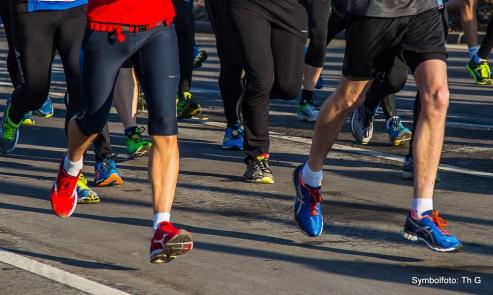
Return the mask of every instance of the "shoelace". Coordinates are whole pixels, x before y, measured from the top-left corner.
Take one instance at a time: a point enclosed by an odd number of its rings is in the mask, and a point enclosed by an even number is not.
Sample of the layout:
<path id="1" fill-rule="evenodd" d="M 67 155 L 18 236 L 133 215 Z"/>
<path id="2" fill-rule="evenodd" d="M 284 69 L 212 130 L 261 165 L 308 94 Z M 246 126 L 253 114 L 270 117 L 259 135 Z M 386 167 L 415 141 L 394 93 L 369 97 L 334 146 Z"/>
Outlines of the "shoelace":
<path id="1" fill-rule="evenodd" d="M 79 176 L 79 179 L 78 180 L 85 184 L 87 184 L 87 182 L 88 182 L 86 177 L 81 173 Z"/>
<path id="2" fill-rule="evenodd" d="M 269 167 L 268 169 L 267 161 L 265 160 L 260 160 L 262 161 L 257 161 L 258 165 L 257 165 L 259 169 L 262 173 L 271 173 Z"/>
<path id="3" fill-rule="evenodd" d="M 113 167 L 111 164 L 111 161 L 118 155 L 113 155 L 113 156 L 109 158 L 105 158 L 102 163 L 101 168 L 102 170 L 106 173 L 110 172 Z"/>
<path id="4" fill-rule="evenodd" d="M 401 123 L 401 122 L 400 118 L 396 117 L 392 117 L 394 118 L 391 118 L 391 125 L 393 129 L 397 131 L 401 129 L 400 127 Z"/>
<path id="5" fill-rule="evenodd" d="M 142 134 L 145 130 L 145 127 L 138 127 L 134 129 L 133 133 L 131 133 L 129 137 L 137 143 L 140 143 L 145 140 L 142 138 Z"/>
<path id="6" fill-rule="evenodd" d="M 438 210 L 433 210 L 432 213 L 432 219 L 434 223 L 435 223 L 442 233 L 447 235 L 449 234 L 448 231 L 447 232 L 445 228 L 448 224 L 446 220 L 439 216 L 439 214 Z"/>
<path id="7" fill-rule="evenodd" d="M 363 122 L 363 128 L 366 132 L 370 127 L 370 125 L 373 120 L 373 117 L 371 116 L 366 116 L 364 112 L 366 112 L 363 110 L 359 112 L 361 122 L 362 120 Z"/>
<path id="8" fill-rule="evenodd" d="M 318 207 L 322 200 L 322 197 L 319 189 L 316 189 L 307 187 L 308 191 L 309 189 L 311 200 L 311 215 L 313 216 L 317 216 L 318 214 Z"/>

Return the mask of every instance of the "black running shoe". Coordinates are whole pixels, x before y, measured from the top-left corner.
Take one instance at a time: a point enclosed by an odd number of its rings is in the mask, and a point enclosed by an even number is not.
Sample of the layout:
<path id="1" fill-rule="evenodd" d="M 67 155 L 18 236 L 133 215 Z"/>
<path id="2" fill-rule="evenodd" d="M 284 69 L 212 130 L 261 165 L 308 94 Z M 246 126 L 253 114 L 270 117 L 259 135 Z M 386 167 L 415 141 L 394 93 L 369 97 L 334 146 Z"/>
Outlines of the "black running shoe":
<path id="1" fill-rule="evenodd" d="M 269 154 L 265 153 L 258 156 L 254 159 L 248 158 L 244 160 L 247 165 L 247 169 L 243 176 L 246 181 L 251 183 L 274 184 L 274 179 L 271 170 L 268 163 L 269 159 Z"/>

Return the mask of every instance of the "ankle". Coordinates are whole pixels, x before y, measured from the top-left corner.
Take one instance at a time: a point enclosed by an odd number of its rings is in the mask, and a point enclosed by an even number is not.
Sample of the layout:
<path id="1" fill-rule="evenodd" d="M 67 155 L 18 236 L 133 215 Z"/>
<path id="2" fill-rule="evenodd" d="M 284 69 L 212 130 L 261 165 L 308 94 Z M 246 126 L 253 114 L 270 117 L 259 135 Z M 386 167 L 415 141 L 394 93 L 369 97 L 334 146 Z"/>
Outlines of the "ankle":
<path id="1" fill-rule="evenodd" d="M 65 155 L 63 162 L 63 168 L 66 173 L 71 176 L 76 177 L 78 176 L 83 167 L 83 160 L 82 156 L 79 160 L 75 161 L 71 161 L 68 157 L 68 155 Z"/>
<path id="2" fill-rule="evenodd" d="M 159 226 L 160 223 L 165 222 L 169 222 L 170 220 L 170 216 L 171 216 L 169 212 L 160 212 L 162 213 L 158 213 L 154 214 L 153 219 L 153 229 L 156 230 Z"/>

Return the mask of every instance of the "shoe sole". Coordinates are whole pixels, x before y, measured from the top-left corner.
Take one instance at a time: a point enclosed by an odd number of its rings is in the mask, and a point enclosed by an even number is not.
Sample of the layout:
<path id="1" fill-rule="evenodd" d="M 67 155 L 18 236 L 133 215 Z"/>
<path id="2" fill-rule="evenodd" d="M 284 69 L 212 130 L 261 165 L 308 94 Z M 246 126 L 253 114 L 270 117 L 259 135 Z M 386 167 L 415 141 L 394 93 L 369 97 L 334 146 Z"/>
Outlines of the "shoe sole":
<path id="1" fill-rule="evenodd" d="M 413 180 L 414 178 L 414 173 L 409 172 L 405 171 L 401 171 L 401 177 L 402 179 Z"/>
<path id="2" fill-rule="evenodd" d="M 44 113 L 39 111 L 35 111 L 35 114 L 39 116 L 39 117 L 46 118 L 50 118 L 54 116 L 54 113 Z"/>
<path id="3" fill-rule="evenodd" d="M 96 187 L 106 187 L 118 185 L 122 185 L 123 184 L 123 180 L 120 178 L 114 175 L 111 175 L 110 177 L 106 179 L 102 182 L 95 184 Z"/>
<path id="4" fill-rule="evenodd" d="M 132 154 L 129 155 L 129 159 L 134 159 L 142 157 L 148 155 L 152 146 L 150 145 L 144 145 L 141 149 L 137 151 Z"/>
<path id="5" fill-rule="evenodd" d="M 150 262 L 156 264 L 167 263 L 173 261 L 177 256 L 185 254 L 189 252 L 193 249 L 193 242 L 191 234 L 188 232 L 180 229 L 180 233 L 165 244 L 164 250 L 157 253 L 151 255 Z"/>
<path id="6" fill-rule="evenodd" d="M 14 143 L 11 148 L 5 149 L 5 148 L 1 142 L 0 143 L 0 153 L 4 155 L 6 155 L 14 151 L 18 142 L 20 132 L 16 132 Z M 2 129 L 0 127 L 0 134 Z"/>
<path id="7" fill-rule="evenodd" d="M 416 243 L 420 241 L 424 242 L 429 249 L 435 251 L 445 253 L 454 253 L 459 252 L 462 250 L 463 246 L 458 247 L 454 248 L 446 248 L 448 249 L 434 247 L 424 239 L 419 237 L 416 235 L 412 233 L 407 232 L 403 232 L 403 237 L 408 240 Z"/>
<path id="8" fill-rule="evenodd" d="M 244 149 L 238 146 L 221 146 L 221 149 L 231 151 L 241 151 Z"/>
<path id="9" fill-rule="evenodd" d="M 265 184 L 273 184 L 275 183 L 273 179 L 268 177 L 264 177 L 260 179 L 253 179 L 255 180 L 249 179 L 245 179 L 248 183 L 252 183 Z"/>
<path id="10" fill-rule="evenodd" d="M 405 171 L 401 171 L 401 178 L 407 180 L 414 180 L 414 173 L 409 172 Z M 441 182 L 441 177 L 437 174 L 436 178 L 435 179 L 436 182 Z"/>
<path id="11" fill-rule="evenodd" d="M 27 120 L 23 120 L 21 123 L 22 126 L 32 126 L 36 124 L 35 120 L 31 119 L 25 119 Z"/>
<path id="12" fill-rule="evenodd" d="M 407 141 L 410 141 L 412 137 L 412 134 L 407 134 L 407 133 L 398 137 L 391 142 L 393 145 L 394 146 L 398 146 Z"/>
<path id="13" fill-rule="evenodd" d="M 80 204 L 96 204 L 101 202 L 100 198 L 98 196 L 94 197 L 95 196 L 88 196 L 90 197 L 79 198 L 77 203 Z"/>
<path id="14" fill-rule="evenodd" d="M 196 115 L 198 115 L 202 113 L 202 111 L 200 108 L 199 110 L 195 110 L 192 112 L 184 114 L 179 115 L 177 118 L 180 119 L 189 119 Z"/>
<path id="15" fill-rule="evenodd" d="M 316 118 L 314 119 L 310 119 L 306 117 L 299 115 L 297 115 L 296 120 L 301 121 L 307 122 L 311 123 L 316 122 L 317 119 Z"/>

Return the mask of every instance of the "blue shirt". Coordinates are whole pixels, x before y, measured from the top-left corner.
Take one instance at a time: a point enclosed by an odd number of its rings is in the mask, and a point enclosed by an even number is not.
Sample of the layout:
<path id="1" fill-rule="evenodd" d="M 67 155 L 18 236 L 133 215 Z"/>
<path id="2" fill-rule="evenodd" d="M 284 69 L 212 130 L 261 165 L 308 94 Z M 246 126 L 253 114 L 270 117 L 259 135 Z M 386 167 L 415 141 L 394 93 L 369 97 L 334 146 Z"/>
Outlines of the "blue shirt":
<path id="1" fill-rule="evenodd" d="M 80 6 L 87 4 L 88 0 L 28 0 L 28 12 L 40 11 L 45 10 L 64 10 Z M 6 0 L 0 0 L 1 2 Z"/>

